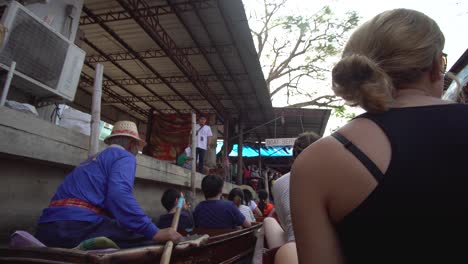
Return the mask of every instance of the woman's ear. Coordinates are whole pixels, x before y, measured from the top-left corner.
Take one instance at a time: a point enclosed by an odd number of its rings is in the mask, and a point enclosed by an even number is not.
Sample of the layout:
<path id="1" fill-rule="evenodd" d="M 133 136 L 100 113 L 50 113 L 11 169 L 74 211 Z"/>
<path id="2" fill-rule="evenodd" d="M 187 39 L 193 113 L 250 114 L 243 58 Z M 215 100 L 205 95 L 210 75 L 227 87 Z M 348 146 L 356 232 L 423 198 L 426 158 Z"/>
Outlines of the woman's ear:
<path id="1" fill-rule="evenodd" d="M 440 62 L 436 59 L 434 59 L 431 68 L 429 75 L 430 73 L 430 81 L 432 82 L 436 82 L 442 79 L 444 75 L 443 74 L 445 70 L 443 67 L 442 62 Z"/>

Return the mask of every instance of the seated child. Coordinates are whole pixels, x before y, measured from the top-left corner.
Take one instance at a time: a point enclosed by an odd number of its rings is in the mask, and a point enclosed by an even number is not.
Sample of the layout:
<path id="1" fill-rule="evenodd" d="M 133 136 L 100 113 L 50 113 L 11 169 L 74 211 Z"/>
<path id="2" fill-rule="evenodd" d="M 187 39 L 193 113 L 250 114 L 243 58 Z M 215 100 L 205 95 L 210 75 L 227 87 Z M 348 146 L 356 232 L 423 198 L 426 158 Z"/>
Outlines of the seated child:
<path id="1" fill-rule="evenodd" d="M 191 149 L 190 144 L 186 149 L 185 147 L 184 153 L 181 153 L 178 157 L 176 163 L 178 165 L 187 169 L 191 169 L 191 164 L 192 160 L 191 153 Z"/>
<path id="2" fill-rule="evenodd" d="M 251 226 L 250 222 L 246 220 L 244 216 L 232 202 L 220 200 L 224 182 L 219 176 L 213 175 L 208 175 L 203 178 L 202 183 L 202 190 L 206 199 L 206 200 L 199 203 L 194 212 L 195 225 L 201 228 L 224 229 L 234 229 L 238 226 L 249 227 Z"/>
<path id="3" fill-rule="evenodd" d="M 171 226 L 173 218 L 179 198 L 181 197 L 181 193 L 175 189 L 171 188 L 166 190 L 161 198 L 161 202 L 164 207 L 168 213 L 160 216 L 158 223 L 157 221 L 157 226 L 160 228 L 166 228 Z M 187 209 L 185 202 L 184 203 L 183 209 L 181 212 L 178 225 L 178 230 L 188 230 L 193 229 L 193 223 L 192 218 L 190 213 Z"/>
<path id="4" fill-rule="evenodd" d="M 234 188 L 234 190 L 233 188 L 229 194 L 228 199 L 228 200 L 232 201 L 238 208 L 241 213 L 245 216 L 246 220 L 250 222 L 254 222 L 256 221 L 252 211 L 249 207 L 243 204 L 244 196 L 244 192 L 239 188 Z"/>
<path id="5" fill-rule="evenodd" d="M 258 191 L 258 196 L 260 201 L 258 205 L 258 207 L 262 213 L 264 217 L 268 217 L 274 208 L 274 206 L 273 204 L 268 202 L 268 194 L 266 190 L 263 189 Z"/>
<path id="6" fill-rule="evenodd" d="M 255 201 L 254 201 L 252 192 L 248 189 L 243 189 L 244 197 L 244 205 L 248 206 L 251 210 L 253 212 L 254 216 L 261 217 L 263 217 L 263 214 L 258 207 L 258 206 Z"/>

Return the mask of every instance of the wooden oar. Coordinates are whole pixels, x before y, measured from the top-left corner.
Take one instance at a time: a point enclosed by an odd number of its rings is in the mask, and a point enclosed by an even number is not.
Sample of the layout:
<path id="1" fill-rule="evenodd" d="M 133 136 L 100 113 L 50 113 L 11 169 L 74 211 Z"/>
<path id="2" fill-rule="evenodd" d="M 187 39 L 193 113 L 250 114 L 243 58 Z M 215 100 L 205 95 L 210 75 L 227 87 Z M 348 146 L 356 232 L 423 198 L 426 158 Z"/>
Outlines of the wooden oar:
<path id="1" fill-rule="evenodd" d="M 164 250 L 162 254 L 160 264 L 169 264 L 171 257 L 174 244 L 172 241 L 167 241 L 165 245 Z M 178 202 L 174 216 L 172 221 L 171 228 L 177 229 L 180 216 L 184 202 L 184 198 L 185 197 L 181 196 L 178 201 Z"/>

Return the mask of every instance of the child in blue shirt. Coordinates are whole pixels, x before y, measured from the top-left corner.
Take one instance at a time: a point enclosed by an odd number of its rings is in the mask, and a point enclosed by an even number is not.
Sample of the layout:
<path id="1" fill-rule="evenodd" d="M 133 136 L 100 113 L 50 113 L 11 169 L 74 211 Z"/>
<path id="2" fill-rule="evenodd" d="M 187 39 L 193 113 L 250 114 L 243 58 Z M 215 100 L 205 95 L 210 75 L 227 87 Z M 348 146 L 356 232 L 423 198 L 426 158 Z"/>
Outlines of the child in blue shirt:
<path id="1" fill-rule="evenodd" d="M 181 197 L 181 192 L 173 188 L 169 188 L 171 189 L 166 190 L 161 198 L 161 202 L 164 207 L 168 213 L 160 216 L 157 226 L 160 228 L 167 228 L 171 226 L 174 214 L 176 210 L 176 206 L 180 197 Z M 187 231 L 193 229 L 193 221 L 190 212 L 186 210 L 186 205 L 184 202 L 184 207 L 180 215 L 178 226 L 177 230 L 183 230 Z"/>
<path id="2" fill-rule="evenodd" d="M 219 176 L 213 175 L 208 175 L 203 178 L 202 183 L 202 190 L 205 196 L 206 200 L 199 203 L 194 212 L 195 225 L 201 228 L 224 229 L 234 229 L 238 226 L 249 227 L 251 226 L 250 222 L 246 220 L 244 216 L 234 204 L 233 202 L 229 201 L 220 200 L 222 194 L 222 190 L 224 182 Z"/>

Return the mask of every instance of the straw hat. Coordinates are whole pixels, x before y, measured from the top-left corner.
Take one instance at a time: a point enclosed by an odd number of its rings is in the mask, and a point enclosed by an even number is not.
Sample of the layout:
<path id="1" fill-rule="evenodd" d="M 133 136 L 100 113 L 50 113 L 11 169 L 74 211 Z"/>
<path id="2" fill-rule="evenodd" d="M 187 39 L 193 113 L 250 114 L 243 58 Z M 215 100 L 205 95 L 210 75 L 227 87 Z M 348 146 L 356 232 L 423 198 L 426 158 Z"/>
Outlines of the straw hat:
<path id="1" fill-rule="evenodd" d="M 113 137 L 120 136 L 125 136 L 133 138 L 139 141 L 141 145 L 142 144 L 145 144 L 145 141 L 140 138 L 137 127 L 135 123 L 130 121 L 119 121 L 115 123 L 111 133 L 108 137 L 106 137 L 104 141 L 107 145 L 108 144 L 108 140 Z"/>

